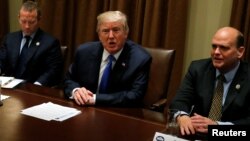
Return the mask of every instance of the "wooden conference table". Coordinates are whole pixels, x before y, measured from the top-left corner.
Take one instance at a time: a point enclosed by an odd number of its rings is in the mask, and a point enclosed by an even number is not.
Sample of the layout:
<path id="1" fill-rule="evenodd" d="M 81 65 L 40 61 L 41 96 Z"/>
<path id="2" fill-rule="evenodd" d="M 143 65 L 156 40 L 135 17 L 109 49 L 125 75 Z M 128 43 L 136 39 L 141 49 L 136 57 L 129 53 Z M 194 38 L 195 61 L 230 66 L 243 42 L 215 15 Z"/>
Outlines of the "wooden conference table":
<path id="1" fill-rule="evenodd" d="M 163 115 L 159 113 L 144 109 L 136 108 L 112 108 L 90 107 L 83 107 L 77 106 L 74 102 L 64 99 L 62 90 L 38 86 L 31 84 L 23 84 L 13 89 L 2 89 L 2 94 L 10 96 L 10 98 L 4 100 L 3 104 L 0 108 L 0 141 L 81 141 L 152 141 L 155 132 L 161 132 L 165 130 L 166 121 Z M 65 106 L 73 107 L 79 109 L 82 113 L 76 116 L 61 122 L 55 121 L 47 121 L 24 115 L 20 113 L 21 110 L 33 106 L 40 104 L 50 102 Z"/>

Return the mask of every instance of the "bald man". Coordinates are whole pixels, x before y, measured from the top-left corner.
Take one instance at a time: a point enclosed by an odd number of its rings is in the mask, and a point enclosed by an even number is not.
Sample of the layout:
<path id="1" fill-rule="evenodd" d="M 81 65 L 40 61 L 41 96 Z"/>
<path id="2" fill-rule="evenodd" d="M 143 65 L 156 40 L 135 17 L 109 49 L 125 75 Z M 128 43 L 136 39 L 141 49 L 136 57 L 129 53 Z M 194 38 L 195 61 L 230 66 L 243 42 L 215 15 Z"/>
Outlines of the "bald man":
<path id="1" fill-rule="evenodd" d="M 242 33 L 236 29 L 231 27 L 223 27 L 214 34 L 211 45 L 211 56 L 210 58 L 192 61 L 190 65 L 187 73 L 177 93 L 170 106 L 173 109 L 178 109 L 180 114 L 175 115 L 178 123 L 180 126 L 181 135 L 186 135 L 198 133 L 208 133 L 208 125 L 250 125 L 250 70 L 249 65 L 241 60 L 243 56 L 245 49 L 243 45 L 244 41 Z M 216 120 L 209 118 L 209 114 L 213 100 L 215 88 L 218 80 L 217 77 L 221 74 L 223 74 L 225 78 L 223 85 L 224 90 L 223 97 L 221 101 L 222 105 L 220 119 Z"/>

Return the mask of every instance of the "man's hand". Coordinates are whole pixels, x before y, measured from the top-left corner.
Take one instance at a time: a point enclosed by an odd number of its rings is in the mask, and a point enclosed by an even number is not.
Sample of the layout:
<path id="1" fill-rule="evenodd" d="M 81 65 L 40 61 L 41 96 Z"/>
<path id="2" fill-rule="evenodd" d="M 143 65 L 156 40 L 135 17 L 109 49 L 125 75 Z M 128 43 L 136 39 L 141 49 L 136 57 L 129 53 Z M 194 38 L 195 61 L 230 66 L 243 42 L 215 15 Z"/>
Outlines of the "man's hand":
<path id="1" fill-rule="evenodd" d="M 191 119 L 188 115 L 181 115 L 183 116 L 178 116 L 177 119 L 177 123 L 178 123 L 180 127 L 181 135 L 186 135 L 195 134 L 195 130 L 192 124 Z"/>
<path id="2" fill-rule="evenodd" d="M 78 89 L 74 92 L 73 97 L 75 101 L 78 105 L 94 105 L 93 94 L 92 92 L 83 87 Z"/>
<path id="3" fill-rule="evenodd" d="M 218 124 L 214 121 L 206 117 L 204 117 L 195 113 L 194 112 L 194 116 L 191 117 L 191 121 L 193 126 L 194 127 L 196 132 L 204 133 L 208 133 L 208 125 L 214 125 Z"/>

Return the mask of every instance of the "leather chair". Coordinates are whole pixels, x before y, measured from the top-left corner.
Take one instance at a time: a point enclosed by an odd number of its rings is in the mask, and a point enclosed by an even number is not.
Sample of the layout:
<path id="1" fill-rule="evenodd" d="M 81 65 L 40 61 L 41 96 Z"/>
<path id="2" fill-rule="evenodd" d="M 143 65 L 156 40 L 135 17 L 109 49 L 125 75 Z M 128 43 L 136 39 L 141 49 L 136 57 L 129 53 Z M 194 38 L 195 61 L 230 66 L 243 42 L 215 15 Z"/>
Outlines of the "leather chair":
<path id="1" fill-rule="evenodd" d="M 146 94 L 144 98 L 144 108 L 145 108 L 164 113 L 164 109 L 167 103 L 168 88 L 170 81 L 172 71 L 175 57 L 175 50 L 171 50 L 155 48 L 144 48 L 151 54 L 152 58 L 152 62 L 150 70 L 148 86 Z"/>

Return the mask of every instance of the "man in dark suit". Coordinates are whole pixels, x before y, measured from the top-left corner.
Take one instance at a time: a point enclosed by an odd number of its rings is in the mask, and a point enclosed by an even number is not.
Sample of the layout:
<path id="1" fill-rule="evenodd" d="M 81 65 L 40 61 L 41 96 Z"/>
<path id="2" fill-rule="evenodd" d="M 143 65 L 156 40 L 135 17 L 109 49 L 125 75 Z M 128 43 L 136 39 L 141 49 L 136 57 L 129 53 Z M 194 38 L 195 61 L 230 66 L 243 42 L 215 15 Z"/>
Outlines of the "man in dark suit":
<path id="1" fill-rule="evenodd" d="M 148 52 L 147 52 L 139 45 L 131 41 L 127 40 L 129 29 L 127 23 L 127 19 L 125 15 L 119 11 L 109 11 L 101 14 L 97 17 L 98 22 L 97 25 L 97 31 L 100 41 L 82 44 L 77 50 L 75 56 L 74 61 L 66 75 L 65 86 L 65 95 L 70 98 L 74 99 L 78 105 L 92 105 L 132 107 L 141 105 L 147 86 L 149 74 L 150 66 L 152 59 Z M 108 83 L 105 91 L 103 91 L 102 84 L 102 80 L 105 69 L 108 63 L 108 56 L 113 54 L 113 64 L 111 72 L 108 78 Z"/>
<path id="2" fill-rule="evenodd" d="M 246 125 L 250 125 L 250 76 L 250 68 L 248 64 L 241 60 L 243 56 L 245 49 L 243 45 L 244 41 L 243 36 L 237 29 L 230 27 L 223 27 L 217 31 L 213 37 L 212 41 L 211 58 L 194 61 L 192 62 L 176 96 L 173 100 L 170 106 L 171 109 L 177 109 L 180 111 L 176 117 L 177 121 L 180 126 L 181 134 L 184 135 L 195 134 L 196 132 L 203 133 L 208 133 L 208 125 Z M 219 80 L 216 80 L 220 74 L 224 74 L 225 79 L 223 83 L 224 92 L 223 93 L 223 97 L 220 103 L 222 103 L 222 108 L 219 109 L 221 116 L 218 120 L 214 120 L 210 115 L 212 106 L 215 88 Z"/>
<path id="3" fill-rule="evenodd" d="M 23 79 L 28 82 L 33 83 L 38 85 L 49 86 L 53 86 L 59 84 L 61 80 L 63 65 L 63 61 L 59 41 L 39 28 L 39 24 L 41 16 L 41 12 L 36 2 L 28 1 L 23 4 L 19 12 L 19 20 L 21 31 L 19 31 L 7 34 L 4 39 L 0 49 L 0 65 L 1 75 L 12 76 L 16 78 Z"/>

